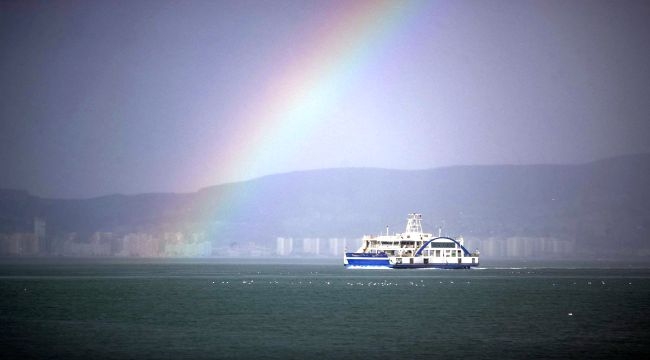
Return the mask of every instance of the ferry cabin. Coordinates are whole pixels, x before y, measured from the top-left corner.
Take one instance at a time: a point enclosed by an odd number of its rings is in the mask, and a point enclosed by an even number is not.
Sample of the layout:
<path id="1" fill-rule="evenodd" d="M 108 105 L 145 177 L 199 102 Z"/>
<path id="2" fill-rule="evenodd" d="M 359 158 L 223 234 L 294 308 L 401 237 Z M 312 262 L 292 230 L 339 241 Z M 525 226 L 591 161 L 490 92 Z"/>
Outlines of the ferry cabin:
<path id="1" fill-rule="evenodd" d="M 370 235 L 365 235 L 362 240 L 362 244 L 357 253 L 394 255 L 401 256 L 410 253 L 411 255 L 426 242 L 433 239 L 433 234 L 422 232 L 422 218 L 421 214 L 411 213 L 408 217 L 406 227 L 403 233 L 392 236 L 388 235 L 388 226 L 385 235 L 374 236 Z"/>
<path id="2" fill-rule="evenodd" d="M 402 256 L 410 252 L 411 255 L 427 241 L 433 238 L 432 234 L 420 234 L 409 235 L 411 234 L 403 235 L 405 234 L 391 236 L 383 235 L 379 236 L 365 235 L 362 240 L 362 246 L 357 251 L 357 253 L 379 254 L 384 253 L 389 256 L 396 255 Z"/>
<path id="3" fill-rule="evenodd" d="M 462 237 L 458 240 L 445 237 L 438 237 L 425 243 L 412 255 L 403 255 L 389 256 L 389 263 L 395 268 L 422 267 L 463 268 L 478 266 L 479 256 L 478 252 L 471 253 L 464 247 Z"/>

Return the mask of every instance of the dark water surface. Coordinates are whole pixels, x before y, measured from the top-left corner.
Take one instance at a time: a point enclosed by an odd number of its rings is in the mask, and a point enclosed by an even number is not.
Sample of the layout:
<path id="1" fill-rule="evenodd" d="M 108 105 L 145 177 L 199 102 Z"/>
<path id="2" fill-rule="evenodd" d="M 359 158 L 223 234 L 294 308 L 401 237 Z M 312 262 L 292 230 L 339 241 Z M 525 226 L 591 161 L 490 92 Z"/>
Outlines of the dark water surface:
<path id="1" fill-rule="evenodd" d="M 0 263 L 0 350 L 5 358 L 135 358 L 290 359 L 311 357 L 315 359 L 400 358 L 513 358 L 642 358 L 650 355 L 650 268 L 580 268 L 509 266 L 464 270 L 347 270 L 338 264 L 240 264 L 218 260 L 201 262 L 187 261 L 168 262 L 92 261 L 50 262 L 12 261 Z"/>

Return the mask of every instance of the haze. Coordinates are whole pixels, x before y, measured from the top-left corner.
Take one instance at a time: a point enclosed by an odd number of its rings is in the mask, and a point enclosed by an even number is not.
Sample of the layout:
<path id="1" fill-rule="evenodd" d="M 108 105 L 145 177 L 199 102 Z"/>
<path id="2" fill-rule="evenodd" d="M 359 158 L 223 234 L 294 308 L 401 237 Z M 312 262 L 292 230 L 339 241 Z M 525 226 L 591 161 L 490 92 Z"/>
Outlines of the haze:
<path id="1" fill-rule="evenodd" d="M 650 152 L 648 109 L 650 102 L 650 3 L 646 1 L 428 1 L 424 2 L 300 1 L 20 1 L 0 4 L 0 188 L 24 189 L 44 197 L 91 197 L 114 193 L 191 192 L 207 186 L 296 170 L 344 167 L 375 167 L 397 169 L 421 169 L 455 165 L 497 164 L 580 163 L 622 154 Z"/>

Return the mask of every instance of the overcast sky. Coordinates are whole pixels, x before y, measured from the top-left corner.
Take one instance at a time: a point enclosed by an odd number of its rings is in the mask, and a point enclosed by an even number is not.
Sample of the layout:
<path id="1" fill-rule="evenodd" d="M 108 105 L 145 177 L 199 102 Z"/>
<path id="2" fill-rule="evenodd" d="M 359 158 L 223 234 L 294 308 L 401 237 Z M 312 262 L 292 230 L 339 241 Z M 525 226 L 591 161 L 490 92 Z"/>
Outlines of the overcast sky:
<path id="1" fill-rule="evenodd" d="M 0 188 L 22 189 L 45 197 L 89 197 L 115 193 L 188 192 L 212 185 L 290 171 L 337 167 L 369 167 L 419 169 L 456 165 L 493 164 L 580 163 L 623 154 L 650 151 L 650 1 L 431 1 L 415 2 L 339 1 L 85 1 L 1 1 L 0 11 Z"/>

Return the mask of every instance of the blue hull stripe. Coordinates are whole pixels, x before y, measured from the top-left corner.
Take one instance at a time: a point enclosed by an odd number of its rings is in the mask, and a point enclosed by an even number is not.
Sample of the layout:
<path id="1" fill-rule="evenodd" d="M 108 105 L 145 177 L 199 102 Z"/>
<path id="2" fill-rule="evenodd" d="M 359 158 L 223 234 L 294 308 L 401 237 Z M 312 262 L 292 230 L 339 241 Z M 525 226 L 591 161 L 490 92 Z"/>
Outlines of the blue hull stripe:
<path id="1" fill-rule="evenodd" d="M 347 258 L 348 265 L 355 266 L 390 266 L 390 264 L 387 258 L 374 259 L 370 258 L 354 259 L 356 258 Z"/>
<path id="2" fill-rule="evenodd" d="M 416 264 L 407 263 L 395 264 L 390 264 L 388 257 L 384 254 L 356 253 L 346 253 L 347 266 L 358 267 L 388 267 L 398 269 L 404 269 L 429 268 L 452 269 L 468 269 L 471 267 L 479 266 L 479 263 L 474 263 L 470 264 L 464 263 L 432 263 L 426 264 L 422 263 Z"/>

